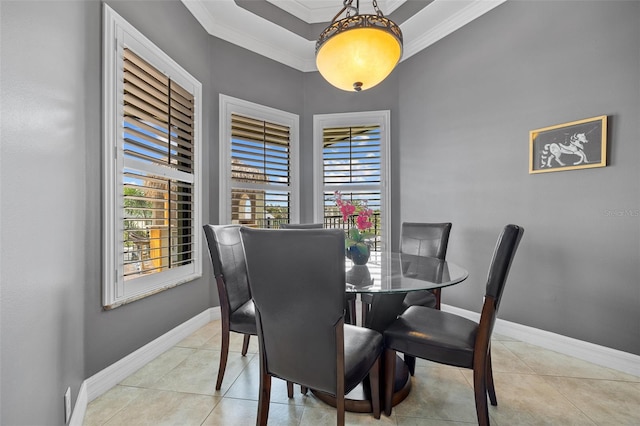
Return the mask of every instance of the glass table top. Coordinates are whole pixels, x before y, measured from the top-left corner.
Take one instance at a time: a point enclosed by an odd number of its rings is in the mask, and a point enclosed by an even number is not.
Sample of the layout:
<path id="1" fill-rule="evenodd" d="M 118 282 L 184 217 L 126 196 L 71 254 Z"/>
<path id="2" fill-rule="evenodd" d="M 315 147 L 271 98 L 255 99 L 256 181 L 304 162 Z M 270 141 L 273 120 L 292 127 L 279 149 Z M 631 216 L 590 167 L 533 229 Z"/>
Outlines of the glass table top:
<path id="1" fill-rule="evenodd" d="M 367 265 L 354 265 L 350 260 L 346 258 L 346 291 L 358 293 L 402 293 L 419 290 L 427 290 L 446 287 L 462 282 L 468 277 L 468 272 L 463 268 L 451 262 L 440 260 L 435 258 L 411 255 L 403 253 L 391 252 L 372 252 Z"/>

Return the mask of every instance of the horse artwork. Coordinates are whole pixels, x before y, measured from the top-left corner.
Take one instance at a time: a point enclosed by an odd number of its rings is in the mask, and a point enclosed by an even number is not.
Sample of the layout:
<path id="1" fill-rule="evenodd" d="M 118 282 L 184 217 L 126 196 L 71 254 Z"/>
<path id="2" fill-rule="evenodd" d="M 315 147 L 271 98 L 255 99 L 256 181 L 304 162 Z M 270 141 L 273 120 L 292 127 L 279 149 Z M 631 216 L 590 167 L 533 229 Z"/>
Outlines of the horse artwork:
<path id="1" fill-rule="evenodd" d="M 540 173 L 554 171 L 606 166 L 607 115 L 605 115 L 530 131 L 529 173 Z"/>
<path id="2" fill-rule="evenodd" d="M 578 157 L 577 161 L 574 162 L 573 165 L 588 163 L 587 157 L 584 151 L 584 144 L 589 143 L 585 133 L 573 133 L 568 139 L 568 143 L 563 144 L 555 143 L 546 143 L 540 155 L 541 157 L 541 167 L 552 167 L 552 162 L 553 160 L 561 166 L 567 166 L 560 158 L 562 154 L 574 155 Z"/>

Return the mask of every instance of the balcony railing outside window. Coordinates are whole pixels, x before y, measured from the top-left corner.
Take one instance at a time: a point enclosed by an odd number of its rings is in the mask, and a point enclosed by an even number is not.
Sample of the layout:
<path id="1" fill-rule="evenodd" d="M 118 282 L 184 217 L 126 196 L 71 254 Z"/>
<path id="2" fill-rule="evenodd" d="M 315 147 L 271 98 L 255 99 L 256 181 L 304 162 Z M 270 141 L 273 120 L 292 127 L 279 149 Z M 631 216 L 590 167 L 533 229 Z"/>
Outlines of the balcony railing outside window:
<path id="1" fill-rule="evenodd" d="M 345 233 L 351 228 L 356 227 L 356 221 L 357 215 L 351 215 L 346 223 L 343 220 L 342 215 L 331 215 L 329 216 L 325 216 L 323 224 L 325 229 L 341 229 L 345 231 Z M 374 236 L 370 241 L 372 251 L 379 251 L 380 247 L 380 212 L 375 212 L 372 217 L 373 226 L 370 231 Z M 267 218 L 263 219 L 257 219 L 253 225 L 259 228 L 272 229 L 279 229 L 282 223 L 289 223 L 289 219 L 285 218 Z"/>

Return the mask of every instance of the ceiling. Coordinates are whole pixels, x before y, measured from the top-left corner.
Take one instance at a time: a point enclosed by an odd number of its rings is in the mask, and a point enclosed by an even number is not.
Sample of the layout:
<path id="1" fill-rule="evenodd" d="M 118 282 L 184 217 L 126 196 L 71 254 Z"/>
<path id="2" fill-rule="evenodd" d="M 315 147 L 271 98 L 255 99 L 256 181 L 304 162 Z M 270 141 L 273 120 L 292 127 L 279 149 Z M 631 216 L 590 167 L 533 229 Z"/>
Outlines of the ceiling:
<path id="1" fill-rule="evenodd" d="M 304 72 L 316 71 L 315 60 L 315 39 L 342 8 L 342 0 L 181 0 L 207 32 L 212 35 Z M 403 61 L 507 0 L 377 0 L 377 4 L 384 14 L 399 25 L 404 36 Z M 367 0 L 361 0 L 360 14 L 374 13 L 372 4 Z"/>

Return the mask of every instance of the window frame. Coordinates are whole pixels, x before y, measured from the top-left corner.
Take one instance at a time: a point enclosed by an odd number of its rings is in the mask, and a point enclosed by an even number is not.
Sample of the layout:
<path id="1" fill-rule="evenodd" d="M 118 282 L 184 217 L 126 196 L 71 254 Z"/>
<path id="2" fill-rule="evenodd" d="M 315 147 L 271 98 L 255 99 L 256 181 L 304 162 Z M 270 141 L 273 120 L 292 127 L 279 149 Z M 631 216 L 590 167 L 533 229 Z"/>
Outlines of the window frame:
<path id="1" fill-rule="evenodd" d="M 231 201 L 233 181 L 232 176 L 231 116 L 235 114 L 259 120 L 271 122 L 289 127 L 290 133 L 289 159 L 290 163 L 290 183 L 288 189 L 290 196 L 289 216 L 292 223 L 299 223 L 300 211 L 299 155 L 299 116 L 295 114 L 225 95 L 219 94 L 219 156 L 220 178 L 219 189 L 220 193 L 219 200 L 219 224 L 230 224 L 232 220 L 232 205 Z M 283 186 L 272 186 L 275 191 L 286 191 Z M 269 188 L 269 185 L 265 184 L 260 186 Z"/>
<path id="2" fill-rule="evenodd" d="M 106 4 L 104 4 L 103 13 L 103 217 L 104 262 L 103 279 L 103 308 L 111 309 L 202 277 L 202 237 L 199 231 L 202 225 L 202 84 L 152 42 Z M 123 206 L 124 142 L 124 118 L 122 69 L 123 51 L 125 46 L 194 96 L 193 178 L 192 239 L 192 262 L 186 265 L 130 280 L 124 281 L 124 262 L 120 254 L 121 248 L 118 244 L 124 228 Z M 175 179 L 173 170 L 167 168 L 163 176 L 169 179 Z"/>
<path id="3" fill-rule="evenodd" d="M 353 127 L 369 125 L 380 126 L 380 176 L 381 182 L 377 184 L 348 184 L 348 191 L 370 190 L 374 188 L 379 188 L 380 192 L 381 228 L 381 247 L 383 251 L 392 246 L 390 241 L 391 229 L 391 200 L 390 191 L 391 185 L 390 162 L 390 110 L 384 110 L 345 113 L 317 114 L 313 116 L 313 190 L 314 223 L 324 222 L 324 191 L 335 191 L 335 186 L 325 188 L 324 182 L 323 143 L 323 132 L 325 128 L 340 127 Z"/>

